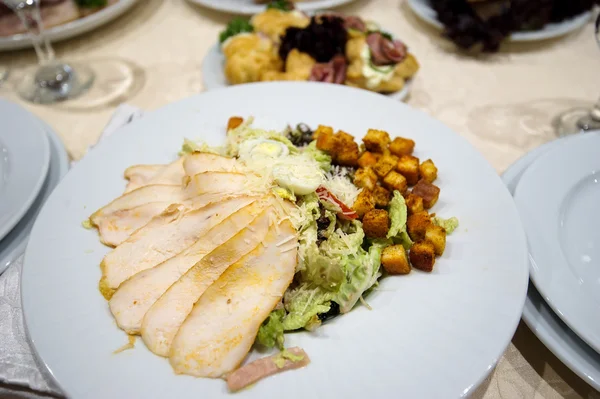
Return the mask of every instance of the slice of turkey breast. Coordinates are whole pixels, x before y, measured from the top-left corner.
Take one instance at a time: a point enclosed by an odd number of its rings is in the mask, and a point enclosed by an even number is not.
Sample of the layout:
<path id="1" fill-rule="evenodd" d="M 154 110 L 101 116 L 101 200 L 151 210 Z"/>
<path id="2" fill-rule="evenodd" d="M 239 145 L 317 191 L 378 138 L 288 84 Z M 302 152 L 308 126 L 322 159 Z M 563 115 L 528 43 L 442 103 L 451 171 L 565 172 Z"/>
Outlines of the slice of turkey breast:
<path id="1" fill-rule="evenodd" d="M 185 157 L 182 165 L 186 175 L 190 176 L 209 171 L 217 171 L 228 172 L 235 171 L 237 167 L 237 163 L 236 159 L 222 156 L 216 154 L 199 152 L 195 152 Z"/>
<path id="2" fill-rule="evenodd" d="M 143 186 L 157 184 L 172 185 L 181 186 L 185 172 L 183 168 L 183 158 L 180 158 L 175 161 L 163 167 L 148 179 L 141 184 L 132 184 L 132 180 L 127 186 L 125 192 L 128 192 Z"/>
<path id="3" fill-rule="evenodd" d="M 239 366 L 253 345 L 260 326 L 277 304 L 292 281 L 297 263 L 297 239 L 296 232 L 289 220 L 284 220 L 281 224 L 272 227 L 264 241 L 252 251 L 226 270 L 201 296 L 179 329 L 172 343 L 170 353 L 170 362 L 176 373 L 188 374 L 199 377 L 221 377 Z"/>

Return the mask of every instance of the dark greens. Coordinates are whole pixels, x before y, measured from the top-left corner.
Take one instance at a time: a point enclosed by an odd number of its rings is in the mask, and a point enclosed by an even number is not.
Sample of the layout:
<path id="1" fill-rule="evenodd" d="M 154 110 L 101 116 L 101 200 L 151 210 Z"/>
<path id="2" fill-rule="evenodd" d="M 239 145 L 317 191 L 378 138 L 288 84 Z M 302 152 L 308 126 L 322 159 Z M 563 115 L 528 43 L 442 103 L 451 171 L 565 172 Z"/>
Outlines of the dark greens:
<path id="1" fill-rule="evenodd" d="M 93 8 L 102 7 L 106 6 L 108 2 L 107 0 L 76 0 L 77 5 L 81 7 L 89 8 Z"/>
<path id="2" fill-rule="evenodd" d="M 251 32 L 255 31 L 249 20 L 239 17 L 234 17 L 228 24 L 225 30 L 220 33 L 219 37 L 219 41 L 221 44 L 227 40 L 228 38 L 232 37 L 241 33 Z"/>

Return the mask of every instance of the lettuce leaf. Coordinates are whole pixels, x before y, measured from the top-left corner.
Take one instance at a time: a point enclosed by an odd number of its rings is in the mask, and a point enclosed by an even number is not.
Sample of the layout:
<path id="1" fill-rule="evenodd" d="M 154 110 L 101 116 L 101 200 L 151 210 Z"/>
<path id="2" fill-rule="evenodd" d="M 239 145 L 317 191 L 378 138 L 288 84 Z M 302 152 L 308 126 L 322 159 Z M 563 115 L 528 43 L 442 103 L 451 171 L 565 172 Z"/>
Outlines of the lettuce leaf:
<path id="1" fill-rule="evenodd" d="M 331 306 L 330 302 L 333 298 L 334 294 L 318 286 L 312 286 L 308 283 L 303 283 L 285 293 L 284 298 L 285 309 L 289 312 L 283 320 L 283 326 L 285 331 L 289 331 L 304 328 L 311 329 L 321 324 L 317 314 L 328 312 Z"/>
<path id="2" fill-rule="evenodd" d="M 386 238 L 391 238 L 396 236 L 405 231 L 406 227 L 407 217 L 407 208 L 406 203 L 404 198 L 398 190 L 394 190 L 393 197 L 390 202 L 389 207 L 389 214 L 391 225 Z"/>
<path id="3" fill-rule="evenodd" d="M 316 140 L 314 140 L 306 146 L 302 152 L 312 157 L 316 161 L 318 162 L 321 168 L 324 172 L 328 172 L 331 170 L 331 166 L 332 158 L 324 152 L 316 148 Z"/>
<path id="4" fill-rule="evenodd" d="M 268 348 L 278 347 L 276 348 L 283 349 L 284 341 L 284 334 L 283 336 L 284 329 L 282 321 L 285 315 L 285 309 L 279 309 L 271 312 L 268 318 L 263 323 L 259 329 L 256 342 Z"/>
<path id="5" fill-rule="evenodd" d="M 457 218 L 456 217 L 452 217 L 448 219 L 444 219 L 436 216 L 436 217 L 432 218 L 432 221 L 435 225 L 443 227 L 448 235 L 453 233 L 455 229 L 459 226 L 459 222 Z"/>

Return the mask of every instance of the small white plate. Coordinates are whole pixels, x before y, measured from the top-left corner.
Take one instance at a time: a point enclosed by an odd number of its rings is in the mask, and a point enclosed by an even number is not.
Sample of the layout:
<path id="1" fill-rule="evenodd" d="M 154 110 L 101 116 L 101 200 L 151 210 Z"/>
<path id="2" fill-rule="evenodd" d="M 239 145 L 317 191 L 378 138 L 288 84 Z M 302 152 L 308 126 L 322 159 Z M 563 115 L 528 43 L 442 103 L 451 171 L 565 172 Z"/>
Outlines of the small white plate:
<path id="1" fill-rule="evenodd" d="M 226 59 L 220 49 L 220 45 L 217 43 L 208 51 L 203 62 L 202 71 L 205 90 L 209 90 L 226 87 L 230 86 L 223 71 L 223 67 Z M 384 95 L 390 98 L 400 101 L 405 100 L 409 94 L 412 86 L 412 79 L 406 81 L 405 85 L 400 91 Z"/>
<path id="2" fill-rule="evenodd" d="M 600 158 L 597 153 L 600 146 L 600 133 L 585 133 L 561 143 L 560 147 L 552 147 L 537 158 L 523 174 L 515 190 L 515 200 L 527 233 L 530 250 L 532 280 L 546 301 L 568 326 L 595 350 L 600 353 L 600 267 L 600 236 L 597 232 L 600 224 L 600 213 L 597 208 L 600 203 Z"/>
<path id="3" fill-rule="evenodd" d="M 26 252 L 22 278 L 24 320 L 36 350 L 68 397 L 103 398 L 125 397 L 230 398 L 273 398 L 285 393 L 286 399 L 391 397 L 422 398 L 440 397 L 451 398 L 467 396 L 483 381 L 507 347 L 520 320 L 528 281 L 526 240 L 513 199 L 493 168 L 468 142 L 435 119 L 404 104 L 373 93 L 344 86 L 305 82 L 273 82 L 242 85 L 209 91 L 153 111 L 105 139 L 67 174 L 45 205 L 34 226 Z M 80 224 L 95 210 L 124 191 L 123 170 L 132 164 L 169 162 L 174 159 L 185 137 L 201 139 L 213 145 L 224 143 L 226 122 L 231 115 L 255 116 L 257 127 L 274 128 L 304 122 L 310 125 L 329 124 L 362 138 L 369 127 L 387 130 L 393 135 L 408 135 L 417 142 L 415 156 L 432 158 L 438 167 L 441 196 L 434 210 L 441 215 L 458 217 L 461 225 L 449 239 L 445 254 L 437 262 L 433 273 L 414 272 L 407 276 L 386 278 L 366 299 L 373 310 L 360 305 L 345 316 L 334 319 L 315 332 L 300 332 L 286 336 L 286 345 L 304 347 L 312 361 L 305 369 L 278 374 L 234 395 L 228 394 L 223 381 L 175 375 L 166 359 L 152 355 L 138 339 L 135 349 L 114 356 L 113 351 L 127 342 L 127 336 L 117 328 L 98 289 L 101 259 L 110 250 L 99 242 L 97 232 L 84 229 Z"/>
<path id="4" fill-rule="evenodd" d="M 541 30 L 531 31 L 516 32 L 510 35 L 509 39 L 516 42 L 520 42 L 544 40 L 558 37 L 576 30 L 582 27 L 588 22 L 592 14 L 590 10 L 570 19 L 565 20 L 559 23 L 552 23 L 545 25 Z M 407 2 L 412 11 L 420 18 L 424 21 L 437 28 L 443 29 L 443 25 L 437 18 L 437 13 L 430 5 L 429 0 L 408 0 Z"/>
<path id="5" fill-rule="evenodd" d="M 41 210 L 43 205 L 59 182 L 67 172 L 69 167 L 69 157 L 60 138 L 49 126 L 43 123 L 50 142 L 50 161 L 48 173 L 43 186 L 39 194 L 27 213 L 23 217 L 20 221 L 0 242 L 0 275 L 14 261 L 24 252 L 27 243 L 27 239 L 38 214 Z"/>
<path id="6" fill-rule="evenodd" d="M 574 333 L 553 311 L 543 299 L 533 284 L 530 283 L 523 313 L 523 320 L 540 340 L 568 367 L 581 378 L 596 389 L 600 391 L 600 356 Z M 503 173 L 502 178 L 509 190 L 513 193 L 522 175 L 536 158 L 551 148 L 561 146 L 564 141 L 572 139 L 574 135 L 570 137 L 553 141 L 536 148 L 528 153 L 513 164 Z"/>
<path id="7" fill-rule="evenodd" d="M 49 165 L 50 155 L 50 146 L 42 124 L 31 114 L 16 104 L 0 99 L 0 118 L 2 125 L 0 132 L 0 241 L 14 227 L 28 210 L 40 191 L 46 177 Z"/>
<path id="8" fill-rule="evenodd" d="M 253 0 L 187 0 L 193 3 L 218 11 L 243 15 L 251 15 L 265 11 L 266 5 L 255 4 Z M 309 0 L 296 3 L 296 8 L 302 11 L 312 11 L 328 9 L 349 3 L 356 0 Z"/>
<path id="9" fill-rule="evenodd" d="M 97 12 L 87 16 L 68 23 L 50 28 L 46 30 L 46 35 L 51 42 L 56 42 L 77 36 L 92 30 L 117 18 L 131 8 L 138 0 L 120 0 L 120 1 Z M 32 46 L 31 40 L 28 34 L 24 33 L 6 37 L 0 37 L 0 51 L 13 50 L 27 48 Z"/>

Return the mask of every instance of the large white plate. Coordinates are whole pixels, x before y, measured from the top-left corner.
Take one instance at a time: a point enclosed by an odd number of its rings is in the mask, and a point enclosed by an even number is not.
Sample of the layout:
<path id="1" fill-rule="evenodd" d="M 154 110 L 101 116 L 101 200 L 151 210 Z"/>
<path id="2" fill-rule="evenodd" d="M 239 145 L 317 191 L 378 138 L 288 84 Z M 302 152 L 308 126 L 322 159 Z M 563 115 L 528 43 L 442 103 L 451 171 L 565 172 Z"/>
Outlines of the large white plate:
<path id="1" fill-rule="evenodd" d="M 523 174 L 515 190 L 515 201 L 526 229 L 532 259 L 531 278 L 546 301 L 568 326 L 595 350 L 600 353 L 600 320 L 597 316 L 600 312 L 600 270 L 597 266 L 600 259 L 600 237 L 597 233 L 597 227 L 600 223 L 600 215 L 597 211 L 597 206 L 600 201 L 600 160 L 597 150 L 600 146 L 600 133 L 586 133 L 564 142 L 540 155 Z"/>
<path id="2" fill-rule="evenodd" d="M 219 11 L 236 14 L 249 15 L 259 13 L 265 10 L 266 5 L 255 4 L 253 0 L 187 0 L 189 1 L 205 7 Z M 306 1 L 296 3 L 296 8 L 303 11 L 309 11 L 322 10 L 339 6 L 349 3 L 356 0 L 308 0 Z"/>
<path id="3" fill-rule="evenodd" d="M 223 67 L 226 59 L 220 49 L 220 45 L 217 43 L 209 49 L 203 62 L 202 70 L 204 85 L 204 89 L 209 90 L 226 87 L 230 86 L 223 71 Z M 412 78 L 405 83 L 404 87 L 400 91 L 386 95 L 386 96 L 399 101 L 405 100 L 409 93 L 412 86 Z"/>
<path id="4" fill-rule="evenodd" d="M 434 209 L 439 215 L 458 216 L 462 225 L 449 239 L 446 252 L 430 275 L 416 271 L 407 276 L 386 278 L 367 300 L 374 310 L 361 306 L 312 333 L 288 334 L 286 344 L 304 347 L 313 362 L 304 369 L 278 375 L 234 396 L 238 398 L 269 398 L 284 395 L 288 398 L 440 397 L 447 398 L 466 396 L 485 378 L 508 345 L 520 319 L 528 281 L 527 252 L 525 238 L 512 197 L 492 167 L 470 144 L 432 117 L 380 95 L 344 86 L 305 82 L 276 82 L 244 85 L 210 91 L 157 110 L 110 136 L 71 170 L 47 202 L 34 227 L 26 252 L 22 283 L 23 310 L 33 344 L 44 362 L 69 397 L 103 398 L 114 397 L 151 397 L 206 398 L 228 397 L 224 382 L 174 375 L 167 361 L 151 354 L 140 341 L 134 350 L 117 355 L 111 354 L 128 340 L 116 326 L 97 287 L 101 273 L 98 265 L 108 249 L 99 244 L 97 233 L 80 227 L 89 214 L 121 193 L 124 187 L 123 170 L 132 164 L 166 162 L 174 159 L 184 137 L 201 138 L 212 144 L 222 143 L 228 118 L 232 115 L 257 116 L 257 124 L 270 128 L 305 122 L 310 125 L 329 124 L 361 137 L 372 127 L 415 138 L 417 145 L 416 156 L 433 158 L 440 170 L 441 199 Z"/>
<path id="5" fill-rule="evenodd" d="M 77 36 L 92 30 L 120 16 L 132 7 L 138 0 L 120 0 L 119 2 L 90 15 L 62 25 L 57 26 L 47 29 L 46 34 L 50 41 L 55 42 Z M 31 47 L 32 43 L 28 33 L 14 35 L 9 37 L 0 37 L 0 51 L 20 49 Z"/>
<path id="6" fill-rule="evenodd" d="M 43 127 L 38 120 L 22 108 L 5 100 L 0 99 L 0 118 L 2 125 L 0 132 L 0 241 L 15 226 L 27 211 L 37 196 L 45 180 L 49 166 L 50 152 L 50 146 Z"/>
<path id="7" fill-rule="evenodd" d="M 544 300 L 533 284 L 530 283 L 523 313 L 523 319 L 536 336 L 564 363 L 581 378 L 596 389 L 600 391 L 600 356 L 574 333 L 553 311 Z M 561 146 L 564 141 L 572 139 L 574 135 L 564 139 L 556 140 L 545 144 L 528 153 L 513 164 L 503 173 L 502 178 L 509 190 L 513 193 L 522 175 L 536 158 L 551 148 Z"/>
<path id="8" fill-rule="evenodd" d="M 590 10 L 578 16 L 563 21 L 559 23 L 554 23 L 546 24 L 541 30 L 532 31 L 516 32 L 510 35 L 510 40 L 517 42 L 544 40 L 561 36 L 576 30 L 582 27 L 588 22 L 592 14 Z M 435 11 L 430 5 L 429 0 L 408 0 L 407 2 L 412 11 L 420 18 L 424 21 L 437 28 L 442 29 L 443 27 L 442 23 L 437 19 L 437 15 Z"/>
<path id="9" fill-rule="evenodd" d="M 19 222 L 0 242 L 0 275 L 14 261 L 24 252 L 28 236 L 34 224 L 34 222 L 43 205 L 59 182 L 68 170 L 69 164 L 69 159 L 67 153 L 61 140 L 53 130 L 48 126 L 44 124 L 50 143 L 50 161 L 48 173 L 40 192 L 28 211 Z"/>

